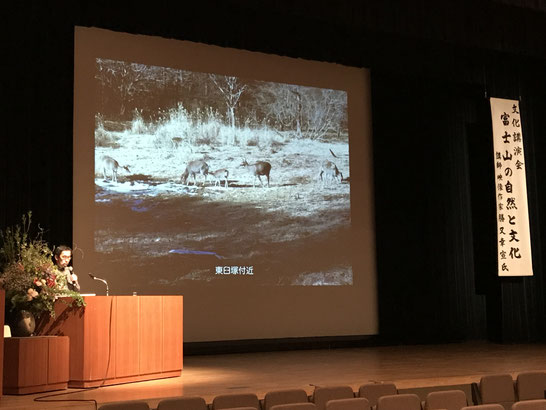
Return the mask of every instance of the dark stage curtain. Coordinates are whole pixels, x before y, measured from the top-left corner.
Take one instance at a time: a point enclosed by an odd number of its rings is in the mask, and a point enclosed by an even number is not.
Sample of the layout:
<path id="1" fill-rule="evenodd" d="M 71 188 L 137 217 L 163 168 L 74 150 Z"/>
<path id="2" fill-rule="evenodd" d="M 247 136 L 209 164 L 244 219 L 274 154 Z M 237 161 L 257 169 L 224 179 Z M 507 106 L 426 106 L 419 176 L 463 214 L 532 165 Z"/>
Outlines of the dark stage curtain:
<path id="1" fill-rule="evenodd" d="M 487 339 L 504 342 L 545 340 L 545 328 L 543 247 L 544 225 L 540 217 L 545 202 L 540 176 L 544 174 L 544 166 L 539 160 L 545 152 L 545 125 L 539 118 L 545 107 L 544 60 L 513 55 L 502 52 L 403 39 L 386 36 L 381 41 L 388 42 L 390 54 L 372 67 L 372 88 L 376 217 L 380 322 L 380 334 L 391 341 L 423 342 L 435 340 Z M 534 274 L 531 278 L 498 278 L 496 262 L 496 222 L 491 119 L 489 102 L 486 97 L 519 99 L 524 113 L 524 131 Z"/>

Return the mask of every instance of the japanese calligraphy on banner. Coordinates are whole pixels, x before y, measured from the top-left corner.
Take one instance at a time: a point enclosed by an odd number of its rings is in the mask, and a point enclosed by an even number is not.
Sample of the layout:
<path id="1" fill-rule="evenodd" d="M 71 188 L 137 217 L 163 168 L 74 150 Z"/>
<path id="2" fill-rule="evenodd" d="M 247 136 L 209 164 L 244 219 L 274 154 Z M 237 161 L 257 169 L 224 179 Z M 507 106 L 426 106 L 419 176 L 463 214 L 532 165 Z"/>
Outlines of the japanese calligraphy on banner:
<path id="1" fill-rule="evenodd" d="M 497 221 L 497 240 L 498 276 L 533 276 L 532 264 L 529 223 L 523 138 L 519 101 L 513 100 L 490 98 L 492 117 L 494 148 Z"/>

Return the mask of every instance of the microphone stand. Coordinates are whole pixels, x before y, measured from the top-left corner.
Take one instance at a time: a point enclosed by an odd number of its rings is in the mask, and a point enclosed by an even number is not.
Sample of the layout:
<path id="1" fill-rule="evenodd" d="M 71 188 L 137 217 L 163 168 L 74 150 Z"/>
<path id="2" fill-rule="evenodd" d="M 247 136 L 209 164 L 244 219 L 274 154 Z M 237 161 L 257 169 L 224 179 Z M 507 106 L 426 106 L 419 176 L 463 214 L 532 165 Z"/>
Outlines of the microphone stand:
<path id="1" fill-rule="evenodd" d="M 95 276 L 91 273 L 89 273 L 89 276 L 94 280 L 100 281 L 104 283 L 106 286 L 106 296 L 109 296 L 109 289 L 108 282 L 106 280 Z"/>

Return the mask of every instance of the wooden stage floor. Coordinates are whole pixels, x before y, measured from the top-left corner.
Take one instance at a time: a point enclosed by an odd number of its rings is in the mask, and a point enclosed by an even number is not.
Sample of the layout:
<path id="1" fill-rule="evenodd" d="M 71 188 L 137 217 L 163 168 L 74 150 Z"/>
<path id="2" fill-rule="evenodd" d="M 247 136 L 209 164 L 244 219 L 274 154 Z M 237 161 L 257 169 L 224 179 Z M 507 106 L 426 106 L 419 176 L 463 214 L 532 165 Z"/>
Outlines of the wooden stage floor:
<path id="1" fill-rule="evenodd" d="M 110 402 L 129 400 L 146 400 L 154 409 L 161 398 L 193 395 L 202 396 L 209 404 L 217 394 L 243 392 L 255 392 L 260 399 L 270 390 L 289 388 L 303 388 L 310 394 L 313 390 L 313 385 L 349 385 L 356 391 L 361 384 L 370 381 L 393 381 L 399 389 L 410 389 L 435 386 L 463 385 L 478 381 L 483 374 L 510 373 L 514 376 L 521 371 L 536 370 L 546 370 L 546 344 L 518 344 L 504 345 L 483 343 L 352 348 L 324 350 L 306 350 L 260 353 L 190 356 L 184 358 L 184 369 L 181 377 L 106 387 L 84 391 L 68 388 L 69 395 L 51 397 L 57 400 L 67 399 L 96 400 L 99 405 Z M 91 402 L 34 402 L 34 398 L 60 392 L 52 392 L 39 395 L 3 396 L 0 402 L 0 409 L 95 409 L 95 404 Z"/>

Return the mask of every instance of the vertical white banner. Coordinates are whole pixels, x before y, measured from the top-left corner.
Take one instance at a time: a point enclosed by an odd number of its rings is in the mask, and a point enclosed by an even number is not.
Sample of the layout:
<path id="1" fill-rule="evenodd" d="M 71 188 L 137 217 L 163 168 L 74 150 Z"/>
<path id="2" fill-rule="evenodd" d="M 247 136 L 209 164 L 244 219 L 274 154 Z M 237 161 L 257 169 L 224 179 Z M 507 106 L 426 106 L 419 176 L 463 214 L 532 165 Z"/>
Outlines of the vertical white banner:
<path id="1" fill-rule="evenodd" d="M 497 219 L 497 240 L 498 276 L 533 276 L 532 266 L 526 180 L 521 113 L 519 107 L 519 101 L 495 98 L 490 99 L 492 117 L 494 148 Z"/>

